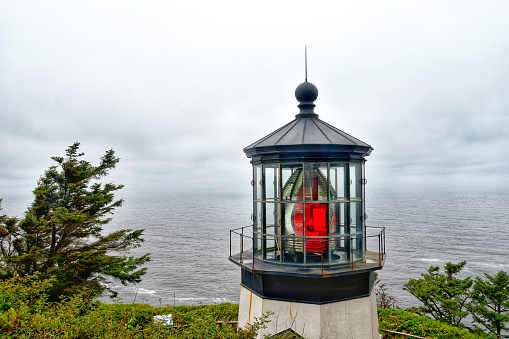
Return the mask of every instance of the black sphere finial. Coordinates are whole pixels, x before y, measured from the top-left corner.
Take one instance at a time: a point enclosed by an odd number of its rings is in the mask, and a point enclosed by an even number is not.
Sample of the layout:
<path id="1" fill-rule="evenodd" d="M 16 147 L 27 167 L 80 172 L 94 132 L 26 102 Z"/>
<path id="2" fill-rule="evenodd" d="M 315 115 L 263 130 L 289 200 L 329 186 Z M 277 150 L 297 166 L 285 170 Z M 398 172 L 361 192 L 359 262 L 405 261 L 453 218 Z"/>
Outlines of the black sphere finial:
<path id="1" fill-rule="evenodd" d="M 317 99 L 318 95 L 318 90 L 316 86 L 310 82 L 303 82 L 296 88 L 295 93 L 296 99 L 300 102 L 313 102 Z"/>
<path id="2" fill-rule="evenodd" d="M 316 117 L 318 116 L 314 111 L 315 104 L 314 103 L 318 96 L 318 91 L 317 87 L 313 84 L 307 81 L 302 83 L 296 88 L 295 93 L 295 98 L 301 103 L 297 106 L 300 108 L 300 113 L 295 117 Z"/>

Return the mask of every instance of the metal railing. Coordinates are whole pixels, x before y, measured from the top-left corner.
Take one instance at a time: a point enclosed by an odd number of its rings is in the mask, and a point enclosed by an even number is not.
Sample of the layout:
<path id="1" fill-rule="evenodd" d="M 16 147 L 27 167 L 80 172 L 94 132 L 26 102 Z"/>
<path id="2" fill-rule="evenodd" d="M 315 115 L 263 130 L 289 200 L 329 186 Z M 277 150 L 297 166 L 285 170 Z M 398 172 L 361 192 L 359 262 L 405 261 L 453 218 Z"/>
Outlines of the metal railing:
<path id="1" fill-rule="evenodd" d="M 253 269 L 254 267 L 254 258 L 255 251 L 253 250 L 254 248 L 254 237 L 252 236 L 246 235 L 244 232 L 245 229 L 253 228 L 253 225 L 248 225 L 250 226 L 246 226 L 230 230 L 230 257 L 232 257 L 232 234 L 236 234 L 240 236 L 240 261 L 239 261 L 242 265 L 243 261 L 243 256 L 246 251 L 245 252 L 244 245 L 244 238 L 251 239 L 251 249 L 252 255 Z"/>
<path id="2" fill-rule="evenodd" d="M 237 235 L 239 238 L 239 252 L 234 255 L 240 265 L 244 264 L 244 260 L 249 260 L 253 268 L 255 268 L 255 262 L 286 265 L 303 266 L 310 266 L 321 267 L 322 273 L 327 268 L 345 267 L 350 266 L 351 271 L 355 269 L 355 265 L 360 264 L 377 264 L 381 267 L 386 254 L 385 245 L 385 227 L 372 227 L 366 226 L 367 229 L 379 229 L 378 234 L 362 236 L 358 234 L 348 235 L 312 236 L 279 235 L 259 233 L 255 232 L 255 235 L 260 237 L 259 241 L 272 242 L 274 245 L 270 247 L 265 246 L 263 249 L 255 248 L 255 238 L 252 231 L 253 225 L 251 225 L 230 230 L 230 258 L 233 258 L 232 253 L 232 236 Z M 302 261 L 292 262 L 283 260 L 282 246 L 289 247 L 298 248 L 302 255 Z M 331 244 L 337 246 L 342 242 L 349 245 L 338 250 L 345 254 L 348 260 L 343 260 L 339 262 L 332 263 L 330 251 L 323 249 L 330 249 Z M 367 240 L 375 238 L 378 244 L 378 252 L 367 252 Z M 306 259 L 308 253 L 320 254 L 320 262 L 307 263 Z M 362 240 L 364 247 L 361 253 L 351 245 Z M 279 255 L 279 261 L 265 258 L 267 253 Z M 312 251 L 307 251 L 307 245 L 312 244 L 316 247 L 318 242 L 320 250 Z M 324 253 L 328 253 L 325 262 L 324 259 Z"/>
<path id="3" fill-rule="evenodd" d="M 383 257 L 386 253 L 385 232 L 385 227 L 373 226 L 366 226 L 366 229 L 380 229 L 380 234 L 376 235 L 378 238 L 378 247 L 379 261 L 381 264 L 381 261 Z M 365 241 L 365 247 L 367 250 L 367 241 Z M 364 239 L 367 240 L 368 236 Z"/>

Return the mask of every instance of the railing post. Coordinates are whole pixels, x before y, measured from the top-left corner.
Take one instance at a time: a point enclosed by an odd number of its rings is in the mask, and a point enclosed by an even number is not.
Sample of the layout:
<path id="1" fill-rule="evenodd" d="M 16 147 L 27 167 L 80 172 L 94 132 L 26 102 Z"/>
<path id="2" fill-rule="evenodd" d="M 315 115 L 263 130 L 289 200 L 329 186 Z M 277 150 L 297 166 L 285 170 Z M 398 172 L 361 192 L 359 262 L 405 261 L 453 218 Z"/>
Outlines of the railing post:
<path id="1" fill-rule="evenodd" d="M 303 262 L 305 266 L 307 263 L 307 251 L 306 244 L 307 236 L 304 236 L 303 239 Z"/>
<path id="2" fill-rule="evenodd" d="M 379 266 L 381 266 L 381 254 L 382 250 L 381 246 L 382 246 L 381 238 L 381 234 L 378 234 L 378 244 L 379 248 L 378 252 L 379 260 Z"/>
<path id="3" fill-rule="evenodd" d="M 320 240 L 321 244 L 320 248 L 321 250 L 321 272 L 323 275 L 323 239 Z"/>
<path id="4" fill-rule="evenodd" d="M 367 251 L 367 240 L 368 234 L 367 236 L 368 231 L 367 233 L 367 229 L 368 228 L 364 227 L 364 235 L 363 233 L 364 239 L 364 251 Z"/>
<path id="5" fill-rule="evenodd" d="M 242 228 L 241 235 L 241 240 L 240 238 L 241 242 L 240 247 L 241 247 L 240 256 L 240 263 L 243 263 L 243 229 L 245 228 Z"/>
<path id="6" fill-rule="evenodd" d="M 231 249 L 232 243 L 231 239 L 232 235 L 232 230 L 230 230 L 229 247 L 230 245 L 230 257 L 232 256 L 232 252 Z"/>
<path id="7" fill-rule="evenodd" d="M 386 251 L 385 246 L 385 228 L 384 226 L 382 230 L 383 234 L 383 252 L 384 256 L 386 254 L 385 249 Z"/>
<path id="8" fill-rule="evenodd" d="M 254 237 L 254 233 L 253 231 L 252 244 L 252 269 L 254 269 L 255 255 L 255 246 L 254 248 L 255 241 Z"/>
<path id="9" fill-rule="evenodd" d="M 351 270 L 355 269 L 354 268 L 354 265 L 353 250 L 352 236 L 350 234 L 349 237 L 349 244 L 350 254 L 351 266 Z"/>

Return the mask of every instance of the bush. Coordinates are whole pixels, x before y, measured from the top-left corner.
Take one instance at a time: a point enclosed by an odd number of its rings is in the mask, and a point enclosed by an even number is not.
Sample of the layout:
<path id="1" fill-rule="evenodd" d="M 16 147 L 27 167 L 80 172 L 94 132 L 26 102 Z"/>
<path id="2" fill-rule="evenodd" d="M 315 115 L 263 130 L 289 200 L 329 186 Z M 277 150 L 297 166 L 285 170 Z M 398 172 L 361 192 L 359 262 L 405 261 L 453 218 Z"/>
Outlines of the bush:
<path id="1" fill-rule="evenodd" d="M 247 339 L 254 338 L 259 328 L 264 326 L 266 319 L 261 319 L 252 326 L 242 331 L 237 331 L 236 326 L 229 324 L 218 324 L 217 322 L 235 321 L 238 316 L 238 305 L 230 304 L 166 307 L 157 308 L 144 304 L 108 304 L 95 301 L 89 297 L 89 292 L 84 290 L 73 296 L 57 302 L 48 301 L 47 291 L 52 288 L 53 278 L 43 279 L 36 275 L 22 277 L 16 276 L 10 279 L 0 282 L 0 338 L 171 338 L 202 338 Z M 481 338 L 462 329 L 422 316 L 418 316 L 406 311 L 394 309 L 379 309 L 379 320 L 380 328 L 401 332 L 403 331 L 428 338 L 464 338 L 468 339 Z M 174 327 L 153 322 L 153 315 L 170 314 L 174 317 Z"/>
<path id="2" fill-rule="evenodd" d="M 244 339 L 253 338 L 258 328 L 263 325 L 263 320 L 244 331 L 237 332 L 236 325 L 215 323 L 219 321 L 225 322 L 236 320 L 238 315 L 238 305 L 230 304 L 166 307 L 158 308 L 143 304 L 111 304 L 101 303 L 90 299 L 89 291 L 84 290 L 71 297 L 63 299 L 59 302 L 49 302 L 47 292 L 51 290 L 54 278 L 43 279 L 37 274 L 23 277 L 16 276 L 4 281 L 0 282 L 0 328 L 1 338 L 193 338 L 205 338 Z M 153 323 L 153 315 L 172 314 L 175 325 L 170 327 L 160 323 Z"/>
<path id="3" fill-rule="evenodd" d="M 463 329 L 430 318 L 425 316 L 416 315 L 400 309 L 382 309 L 378 309 L 379 325 L 380 329 L 384 329 L 401 332 L 404 331 L 407 333 L 432 339 L 443 339 L 456 338 L 467 339 L 482 338 Z M 386 333 L 381 331 L 382 334 L 386 335 Z"/>

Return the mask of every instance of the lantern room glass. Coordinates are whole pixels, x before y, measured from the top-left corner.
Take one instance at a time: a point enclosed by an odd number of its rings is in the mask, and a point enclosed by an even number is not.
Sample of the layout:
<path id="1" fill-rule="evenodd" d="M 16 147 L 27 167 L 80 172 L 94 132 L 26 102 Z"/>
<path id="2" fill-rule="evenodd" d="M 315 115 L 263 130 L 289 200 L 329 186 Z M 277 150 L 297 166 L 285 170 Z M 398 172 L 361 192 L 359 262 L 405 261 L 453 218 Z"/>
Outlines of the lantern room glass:
<path id="1" fill-rule="evenodd" d="M 253 166 L 253 240 L 255 258 L 268 262 L 291 265 L 343 265 L 364 259 L 365 247 L 364 175 L 364 164 L 360 162 L 297 162 L 295 163 L 259 164 Z"/>

